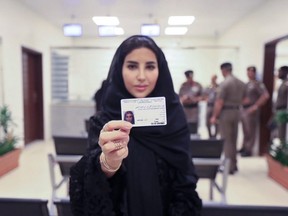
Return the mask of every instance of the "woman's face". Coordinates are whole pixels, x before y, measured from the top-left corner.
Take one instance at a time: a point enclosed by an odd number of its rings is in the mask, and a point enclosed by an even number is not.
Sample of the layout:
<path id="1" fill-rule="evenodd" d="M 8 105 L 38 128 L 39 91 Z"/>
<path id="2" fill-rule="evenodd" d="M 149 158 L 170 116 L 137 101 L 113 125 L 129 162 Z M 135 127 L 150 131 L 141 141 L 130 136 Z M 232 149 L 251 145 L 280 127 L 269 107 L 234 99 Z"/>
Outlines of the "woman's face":
<path id="1" fill-rule="evenodd" d="M 143 98 L 147 96 L 152 92 L 155 87 L 158 77 L 159 73 L 157 60 L 156 56 L 153 51 L 147 48 L 137 48 L 132 51 L 125 57 L 122 69 L 122 74 L 125 86 L 127 90 L 130 94 L 136 98 Z"/>
<path id="2" fill-rule="evenodd" d="M 133 114 L 129 112 L 130 113 L 126 113 L 125 117 L 124 121 L 125 120 L 131 123 L 133 122 Z"/>

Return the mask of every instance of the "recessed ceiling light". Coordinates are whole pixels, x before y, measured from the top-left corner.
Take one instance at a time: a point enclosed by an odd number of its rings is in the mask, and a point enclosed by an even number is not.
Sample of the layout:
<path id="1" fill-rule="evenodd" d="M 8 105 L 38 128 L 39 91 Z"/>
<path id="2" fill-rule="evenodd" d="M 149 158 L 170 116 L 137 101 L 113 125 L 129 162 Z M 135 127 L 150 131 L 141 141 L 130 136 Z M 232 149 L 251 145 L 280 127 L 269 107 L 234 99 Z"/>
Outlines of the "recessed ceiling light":
<path id="1" fill-rule="evenodd" d="M 160 26 L 157 24 L 143 24 L 141 27 L 141 33 L 142 35 L 151 36 L 159 36 L 160 34 Z"/>
<path id="2" fill-rule="evenodd" d="M 194 16 L 170 16 L 168 19 L 168 24 L 171 25 L 190 25 L 194 22 L 195 18 Z"/>
<path id="3" fill-rule="evenodd" d="M 165 30 L 165 34 L 168 35 L 183 35 L 187 33 L 188 29 L 187 27 L 166 27 Z"/>
<path id="4" fill-rule="evenodd" d="M 124 33 L 124 32 L 123 28 L 114 26 L 99 26 L 98 29 L 99 36 L 114 36 L 123 35 Z"/>
<path id="5" fill-rule="evenodd" d="M 82 26 L 80 24 L 72 23 L 70 24 L 64 24 L 63 26 L 63 30 L 64 36 L 73 37 L 78 37 L 82 35 Z"/>
<path id="6" fill-rule="evenodd" d="M 112 26 L 116 26 L 119 25 L 119 21 L 118 17 L 112 16 L 94 16 L 92 19 L 95 24 L 98 25 Z"/>

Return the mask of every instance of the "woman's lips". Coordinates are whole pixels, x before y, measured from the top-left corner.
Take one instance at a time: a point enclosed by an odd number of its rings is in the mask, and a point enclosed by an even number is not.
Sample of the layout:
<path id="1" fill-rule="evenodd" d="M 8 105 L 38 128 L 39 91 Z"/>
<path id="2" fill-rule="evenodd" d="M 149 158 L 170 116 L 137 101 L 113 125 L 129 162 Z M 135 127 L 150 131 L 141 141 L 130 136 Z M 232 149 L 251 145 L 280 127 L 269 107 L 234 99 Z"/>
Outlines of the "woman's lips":
<path id="1" fill-rule="evenodd" d="M 147 85 L 138 85 L 134 87 L 137 89 L 135 90 L 140 91 L 145 91 L 147 89 Z"/>

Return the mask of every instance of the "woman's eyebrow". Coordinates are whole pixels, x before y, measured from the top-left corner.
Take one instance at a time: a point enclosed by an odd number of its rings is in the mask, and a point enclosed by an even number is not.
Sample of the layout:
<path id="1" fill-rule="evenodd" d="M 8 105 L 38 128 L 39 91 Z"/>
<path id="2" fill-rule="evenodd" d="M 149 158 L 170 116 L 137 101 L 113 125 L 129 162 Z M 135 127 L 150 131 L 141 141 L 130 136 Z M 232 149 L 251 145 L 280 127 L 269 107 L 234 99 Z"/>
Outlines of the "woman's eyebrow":
<path id="1" fill-rule="evenodd" d="M 146 62 L 146 64 L 156 64 L 158 62 L 153 61 L 150 61 Z"/>
<path id="2" fill-rule="evenodd" d="M 129 60 L 125 62 L 127 63 L 138 64 L 138 62 L 137 61 Z"/>

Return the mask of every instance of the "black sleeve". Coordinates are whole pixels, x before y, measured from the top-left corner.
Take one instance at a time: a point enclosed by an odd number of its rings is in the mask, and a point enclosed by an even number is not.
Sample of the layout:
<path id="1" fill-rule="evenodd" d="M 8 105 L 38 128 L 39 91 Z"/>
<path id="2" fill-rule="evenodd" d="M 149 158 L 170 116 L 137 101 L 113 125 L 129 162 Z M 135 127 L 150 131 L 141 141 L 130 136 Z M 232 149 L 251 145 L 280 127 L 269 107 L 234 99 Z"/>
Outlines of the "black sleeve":
<path id="1" fill-rule="evenodd" d="M 117 174 L 121 172 L 119 169 L 113 177 L 108 179 L 103 172 L 99 161 L 99 157 L 100 151 L 95 150 L 90 152 L 90 154 L 86 154 L 82 159 L 73 166 L 70 171 L 70 181 L 69 190 L 71 209 L 74 216 L 98 215 L 99 216 L 114 216 L 115 214 L 113 204 L 113 200 L 111 197 L 111 192 L 112 188 L 110 184 L 114 182 L 113 178 L 117 179 L 119 174 Z"/>
<path id="2" fill-rule="evenodd" d="M 196 190 L 196 187 L 197 177 L 193 175 L 190 175 L 184 174 L 178 171 L 175 171 L 173 175 L 174 175 L 172 183 L 172 196 L 171 194 L 172 199 L 170 204 L 169 207 L 168 215 L 171 216 L 197 216 L 201 215 L 202 204 L 202 200 L 200 199 Z"/>

